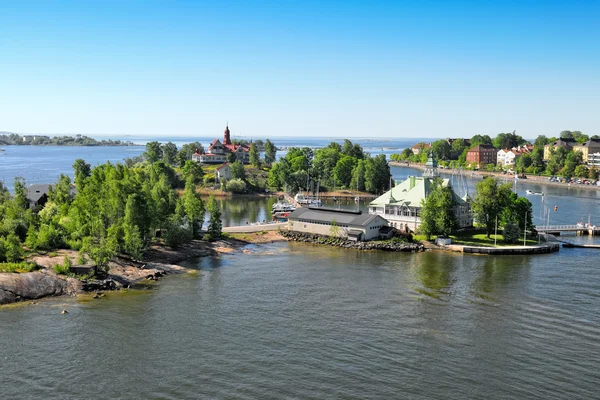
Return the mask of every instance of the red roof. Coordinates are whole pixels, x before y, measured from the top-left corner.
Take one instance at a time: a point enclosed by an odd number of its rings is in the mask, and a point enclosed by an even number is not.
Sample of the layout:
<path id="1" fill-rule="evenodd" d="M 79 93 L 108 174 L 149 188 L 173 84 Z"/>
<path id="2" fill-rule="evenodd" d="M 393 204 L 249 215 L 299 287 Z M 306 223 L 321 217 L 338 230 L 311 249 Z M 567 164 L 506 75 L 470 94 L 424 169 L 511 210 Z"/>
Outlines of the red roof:
<path id="1" fill-rule="evenodd" d="M 226 164 L 228 163 L 223 163 L 223 164 L 216 168 L 216 170 L 219 170 L 228 165 Z"/>

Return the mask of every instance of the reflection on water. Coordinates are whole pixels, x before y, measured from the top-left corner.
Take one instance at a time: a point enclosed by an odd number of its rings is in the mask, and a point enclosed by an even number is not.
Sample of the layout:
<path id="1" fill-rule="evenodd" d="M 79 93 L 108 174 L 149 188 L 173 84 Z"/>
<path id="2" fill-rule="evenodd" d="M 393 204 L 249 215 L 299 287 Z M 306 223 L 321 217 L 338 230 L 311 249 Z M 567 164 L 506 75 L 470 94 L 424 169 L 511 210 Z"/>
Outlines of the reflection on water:
<path id="1" fill-rule="evenodd" d="M 250 253 L 223 254 L 188 263 L 199 272 L 170 276 L 158 282 L 153 289 L 136 296 L 108 296 L 104 299 L 81 303 L 69 298 L 51 299 L 35 305 L 0 309 L 0 353 L 3 370 L 0 379 L 3 398 L 123 398 L 175 398 L 420 398 L 555 399 L 596 398 L 600 372 L 596 366 L 600 348 L 600 271 L 586 254 L 572 250 L 536 257 L 490 257 L 438 252 L 404 254 L 347 250 L 297 243 L 280 243 L 253 247 Z M 59 315 L 62 307 L 70 310 L 67 316 Z"/>

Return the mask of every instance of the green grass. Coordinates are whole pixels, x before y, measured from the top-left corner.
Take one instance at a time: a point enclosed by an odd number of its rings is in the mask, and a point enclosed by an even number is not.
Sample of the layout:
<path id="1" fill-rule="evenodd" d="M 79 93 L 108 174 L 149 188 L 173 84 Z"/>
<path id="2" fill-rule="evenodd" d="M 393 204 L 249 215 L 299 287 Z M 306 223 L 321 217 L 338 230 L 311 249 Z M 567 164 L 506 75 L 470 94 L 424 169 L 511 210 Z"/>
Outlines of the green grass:
<path id="1" fill-rule="evenodd" d="M 29 262 L 21 262 L 17 263 L 0 263 L 0 272 L 15 273 L 19 273 L 30 272 L 38 269 L 38 267 L 35 263 Z"/>
<path id="2" fill-rule="evenodd" d="M 521 239 L 515 243 L 506 243 L 503 238 L 500 234 L 496 235 L 492 234 L 489 239 L 485 233 L 470 233 L 466 232 L 455 235 L 451 235 L 452 241 L 453 244 L 468 245 L 474 246 L 493 247 L 494 245 L 494 241 L 496 238 L 496 246 L 516 246 L 523 245 L 523 241 Z M 526 244 L 529 245 L 533 245 L 537 244 L 537 241 L 532 239 L 527 239 Z"/>
<path id="3" fill-rule="evenodd" d="M 522 246 L 523 242 L 522 237 L 520 240 L 513 244 L 505 242 L 501 234 L 496 235 L 492 234 L 489 239 L 485 233 L 469 232 L 462 232 L 455 235 L 450 235 L 453 244 L 471 246 L 490 247 L 494 247 L 494 240 L 496 237 L 496 246 Z M 426 235 L 414 235 L 413 238 L 416 241 L 421 241 L 426 240 Z M 538 244 L 537 240 L 528 238 L 526 242 L 527 245 L 534 245 Z M 432 243 L 435 239 L 435 236 L 432 236 Z"/>

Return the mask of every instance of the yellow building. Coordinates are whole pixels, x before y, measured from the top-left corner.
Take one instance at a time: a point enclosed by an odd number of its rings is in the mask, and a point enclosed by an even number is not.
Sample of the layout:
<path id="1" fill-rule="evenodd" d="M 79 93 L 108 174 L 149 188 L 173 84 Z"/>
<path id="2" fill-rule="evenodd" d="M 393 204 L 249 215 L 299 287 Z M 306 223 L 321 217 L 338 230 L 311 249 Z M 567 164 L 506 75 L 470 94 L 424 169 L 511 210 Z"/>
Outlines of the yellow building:
<path id="1" fill-rule="evenodd" d="M 573 145 L 573 151 L 579 151 L 582 153 L 583 157 L 582 157 L 584 162 L 589 162 L 589 155 L 600 152 L 600 140 L 596 140 L 592 139 L 585 142 L 585 143 Z"/>
<path id="2" fill-rule="evenodd" d="M 572 149 L 574 145 L 577 145 L 577 143 L 574 139 L 566 138 L 561 138 L 563 139 L 559 139 L 552 143 L 544 146 L 544 160 L 547 161 L 549 160 L 551 155 L 551 151 L 554 150 L 558 149 L 560 147 L 565 147 L 570 150 Z"/>

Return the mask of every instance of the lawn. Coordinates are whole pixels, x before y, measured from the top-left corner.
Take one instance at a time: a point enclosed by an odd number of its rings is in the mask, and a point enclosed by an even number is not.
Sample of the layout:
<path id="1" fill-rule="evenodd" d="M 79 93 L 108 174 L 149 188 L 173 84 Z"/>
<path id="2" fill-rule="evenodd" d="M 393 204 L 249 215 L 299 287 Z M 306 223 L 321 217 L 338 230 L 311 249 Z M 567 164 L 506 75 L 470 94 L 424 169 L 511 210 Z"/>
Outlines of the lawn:
<path id="1" fill-rule="evenodd" d="M 496 246 L 500 247 L 505 246 L 519 246 L 524 244 L 522 238 L 516 243 L 506 243 L 501 234 L 496 235 L 492 234 L 488 239 L 485 233 L 473 232 L 462 232 L 455 235 L 450 235 L 453 244 L 471 246 L 494 247 L 494 241 L 496 238 Z M 538 241 L 531 238 L 527 238 L 526 245 L 537 245 Z M 415 235 L 413 240 L 421 241 L 427 238 L 423 235 Z"/>

